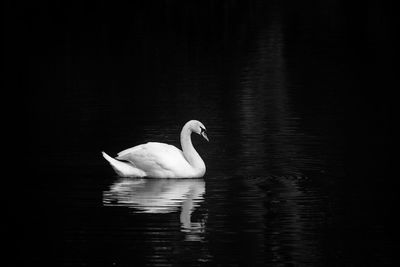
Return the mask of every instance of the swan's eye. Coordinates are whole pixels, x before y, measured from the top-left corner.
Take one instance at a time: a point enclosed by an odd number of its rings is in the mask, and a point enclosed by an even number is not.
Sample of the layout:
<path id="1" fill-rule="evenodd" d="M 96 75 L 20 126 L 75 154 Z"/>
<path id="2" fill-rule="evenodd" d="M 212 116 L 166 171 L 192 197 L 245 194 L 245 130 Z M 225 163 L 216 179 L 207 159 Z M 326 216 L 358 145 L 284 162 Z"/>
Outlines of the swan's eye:
<path id="1" fill-rule="evenodd" d="M 202 127 L 200 127 L 201 131 L 201 133 L 205 132 L 206 130 Z"/>

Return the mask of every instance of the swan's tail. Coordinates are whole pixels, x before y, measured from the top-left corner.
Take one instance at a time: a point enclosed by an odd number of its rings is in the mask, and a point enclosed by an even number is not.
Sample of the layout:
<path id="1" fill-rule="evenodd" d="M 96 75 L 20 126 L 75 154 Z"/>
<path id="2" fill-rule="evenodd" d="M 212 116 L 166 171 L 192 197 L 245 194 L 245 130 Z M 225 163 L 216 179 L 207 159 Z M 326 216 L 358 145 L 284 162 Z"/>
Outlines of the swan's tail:
<path id="1" fill-rule="evenodd" d="M 142 177 L 146 176 L 145 172 L 137 168 L 136 168 L 131 164 L 125 162 L 119 161 L 109 156 L 109 155 L 102 151 L 102 153 L 103 157 L 107 160 L 115 171 L 119 176 L 128 177 Z"/>

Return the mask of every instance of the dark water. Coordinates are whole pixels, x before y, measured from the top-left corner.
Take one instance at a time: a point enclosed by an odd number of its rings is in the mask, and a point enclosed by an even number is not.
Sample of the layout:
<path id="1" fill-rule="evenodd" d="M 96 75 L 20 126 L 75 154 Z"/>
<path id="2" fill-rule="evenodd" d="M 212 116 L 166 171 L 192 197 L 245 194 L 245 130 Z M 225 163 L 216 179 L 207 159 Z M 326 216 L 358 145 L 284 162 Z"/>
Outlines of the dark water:
<path id="1" fill-rule="evenodd" d="M 14 69 L 27 71 L 28 77 L 16 79 L 16 85 L 26 89 L 25 122 L 29 124 L 29 176 L 17 178 L 18 189 L 15 197 L 24 201 L 13 210 L 24 220 L 13 218 L 21 234 L 13 239 L 21 261 L 31 264 L 63 266 L 380 266 L 393 264 L 393 245 L 391 221 L 395 197 L 394 178 L 389 172 L 388 149 L 391 145 L 389 126 L 392 122 L 390 98 L 387 93 L 393 73 L 390 64 L 392 34 L 387 7 L 377 2 L 368 2 L 361 6 L 350 5 L 344 1 L 334 1 L 306 3 L 270 1 L 210 1 L 178 3 L 174 1 L 160 1 L 156 3 L 122 5 L 100 2 L 94 5 L 78 3 L 32 5 L 12 9 L 9 36 L 25 41 L 15 42 L 16 50 L 23 51 L 27 64 L 14 63 Z M 206 143 L 193 135 L 193 143 L 206 163 L 207 173 L 203 179 L 173 180 L 143 180 L 118 178 L 99 153 L 103 150 L 113 155 L 126 148 L 149 141 L 163 142 L 179 146 L 179 130 L 188 119 L 199 119 L 207 128 L 210 142 Z"/>

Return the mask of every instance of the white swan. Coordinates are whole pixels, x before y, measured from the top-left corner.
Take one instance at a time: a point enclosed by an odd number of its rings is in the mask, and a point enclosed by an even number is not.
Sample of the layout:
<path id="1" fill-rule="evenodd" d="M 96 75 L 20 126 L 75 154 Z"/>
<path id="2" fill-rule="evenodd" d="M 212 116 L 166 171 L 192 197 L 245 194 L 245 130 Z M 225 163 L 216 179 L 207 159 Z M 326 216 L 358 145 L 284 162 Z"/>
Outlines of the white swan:
<path id="1" fill-rule="evenodd" d="M 111 165 L 118 175 L 125 177 L 140 177 L 163 178 L 198 178 L 204 176 L 206 169 L 205 163 L 194 148 L 191 139 L 191 133 L 194 132 L 202 136 L 208 141 L 205 127 L 200 121 L 194 120 L 190 120 L 183 126 L 180 136 L 182 151 L 174 146 L 162 143 L 151 142 L 133 147 L 119 152 L 115 159 L 111 157 L 102 151 L 103 156 Z"/>

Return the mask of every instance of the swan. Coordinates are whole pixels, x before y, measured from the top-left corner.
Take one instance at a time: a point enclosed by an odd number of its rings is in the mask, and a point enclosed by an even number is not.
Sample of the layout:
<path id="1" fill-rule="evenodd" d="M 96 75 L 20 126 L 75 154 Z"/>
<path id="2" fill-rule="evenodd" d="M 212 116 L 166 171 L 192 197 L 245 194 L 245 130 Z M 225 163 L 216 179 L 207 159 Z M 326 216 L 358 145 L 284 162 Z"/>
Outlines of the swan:
<path id="1" fill-rule="evenodd" d="M 180 135 L 180 139 L 182 150 L 168 144 L 155 142 L 149 142 L 145 144 L 138 145 L 119 152 L 117 157 L 113 158 L 103 151 L 102 155 L 107 160 L 118 175 L 124 177 L 132 177 L 167 178 L 198 178 L 203 177 L 206 171 L 206 167 L 204 162 L 193 146 L 191 139 L 191 133 L 194 132 L 200 135 L 209 142 L 206 132 L 205 126 L 198 120 L 189 120 L 183 127 Z"/>

